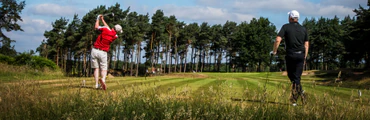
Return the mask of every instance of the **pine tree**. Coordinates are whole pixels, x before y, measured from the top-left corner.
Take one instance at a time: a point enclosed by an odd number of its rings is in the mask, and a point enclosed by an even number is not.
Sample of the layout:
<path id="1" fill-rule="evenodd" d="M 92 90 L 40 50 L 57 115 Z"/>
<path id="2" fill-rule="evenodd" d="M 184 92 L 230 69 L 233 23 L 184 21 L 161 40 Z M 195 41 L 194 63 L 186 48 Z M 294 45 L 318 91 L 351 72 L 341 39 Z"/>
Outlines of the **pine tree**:
<path id="1" fill-rule="evenodd" d="M 13 42 L 17 42 L 15 40 L 11 40 L 11 38 L 7 37 L 3 32 L 4 29 L 6 32 L 15 31 L 24 31 L 18 23 L 19 21 L 23 21 L 20 15 L 25 6 L 25 1 L 20 1 L 22 2 L 17 3 L 17 0 L 2 0 L 0 4 L 1 4 L 0 11 L 0 17 L 1 15 L 0 22 L 0 40 L 1 44 L 0 49 L 0 54 L 8 55 L 11 56 L 15 56 L 17 53 L 13 46 L 11 46 L 12 41 Z"/>

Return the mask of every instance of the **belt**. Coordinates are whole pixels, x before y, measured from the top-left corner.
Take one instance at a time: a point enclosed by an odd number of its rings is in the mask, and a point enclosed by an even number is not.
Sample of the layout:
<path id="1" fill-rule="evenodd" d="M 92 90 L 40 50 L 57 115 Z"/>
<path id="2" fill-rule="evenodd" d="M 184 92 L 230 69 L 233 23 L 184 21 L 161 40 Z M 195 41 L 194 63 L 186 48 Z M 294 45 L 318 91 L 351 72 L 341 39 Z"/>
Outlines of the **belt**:
<path id="1" fill-rule="evenodd" d="M 295 51 L 297 52 L 292 52 L 296 54 L 301 54 L 303 52 L 301 51 Z"/>
<path id="2" fill-rule="evenodd" d="M 100 48 L 94 47 L 92 48 L 102 51 L 107 52 L 109 51 L 106 51 Z"/>

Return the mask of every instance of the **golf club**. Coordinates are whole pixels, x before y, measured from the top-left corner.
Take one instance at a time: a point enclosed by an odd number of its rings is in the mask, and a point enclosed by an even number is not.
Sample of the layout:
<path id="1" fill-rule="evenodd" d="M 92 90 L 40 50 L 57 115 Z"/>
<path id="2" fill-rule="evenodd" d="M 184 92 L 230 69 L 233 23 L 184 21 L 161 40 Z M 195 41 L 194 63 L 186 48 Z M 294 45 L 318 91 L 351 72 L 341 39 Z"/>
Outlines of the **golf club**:
<path id="1" fill-rule="evenodd" d="M 114 13 L 107 13 L 102 15 L 105 16 L 112 15 L 114 18 Z"/>
<path id="2" fill-rule="evenodd" d="M 268 77 L 270 73 L 271 69 L 272 60 L 274 56 L 273 54 L 270 54 L 270 58 L 269 69 L 266 75 L 266 80 L 264 86 L 264 91 L 263 89 L 264 94 L 262 100 L 260 101 L 264 102 L 267 96 L 267 92 L 266 94 L 267 90 L 266 86 L 269 78 Z"/>
<path id="3" fill-rule="evenodd" d="M 270 73 L 271 69 L 271 66 L 274 55 L 272 54 L 270 54 L 270 60 L 269 67 L 269 71 L 267 72 L 265 85 L 264 86 L 266 90 L 266 85 L 268 81 L 268 77 Z"/>

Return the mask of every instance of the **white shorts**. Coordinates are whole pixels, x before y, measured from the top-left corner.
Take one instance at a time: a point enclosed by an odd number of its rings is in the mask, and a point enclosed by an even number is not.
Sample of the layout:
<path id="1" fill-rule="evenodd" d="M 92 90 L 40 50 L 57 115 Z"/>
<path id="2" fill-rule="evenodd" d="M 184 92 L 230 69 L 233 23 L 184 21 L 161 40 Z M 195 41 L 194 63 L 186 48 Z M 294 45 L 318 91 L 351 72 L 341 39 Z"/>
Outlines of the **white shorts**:
<path id="1" fill-rule="evenodd" d="M 94 68 L 99 68 L 100 65 L 100 69 L 103 70 L 108 70 L 107 57 L 107 52 L 94 48 L 93 48 L 91 52 L 91 56 L 92 58 L 91 63 L 91 67 Z"/>

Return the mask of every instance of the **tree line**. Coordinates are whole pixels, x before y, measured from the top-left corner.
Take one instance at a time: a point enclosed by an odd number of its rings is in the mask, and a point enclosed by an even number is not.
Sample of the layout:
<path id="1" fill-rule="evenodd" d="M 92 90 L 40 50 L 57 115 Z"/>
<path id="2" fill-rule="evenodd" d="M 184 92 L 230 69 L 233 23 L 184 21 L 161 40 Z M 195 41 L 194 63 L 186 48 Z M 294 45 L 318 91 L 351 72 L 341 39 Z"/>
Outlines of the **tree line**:
<path id="1" fill-rule="evenodd" d="M 136 76 L 148 69 L 154 68 L 162 73 L 183 72 L 199 71 L 234 72 L 249 72 L 285 69 L 284 56 L 284 42 L 282 42 L 272 68 L 269 68 L 270 62 L 270 52 L 278 31 L 272 22 L 267 18 L 261 17 L 239 23 L 232 21 L 227 21 L 223 24 L 210 24 L 206 22 L 198 23 L 186 23 L 177 19 L 175 15 L 165 16 L 162 10 L 157 10 L 150 18 L 148 14 L 140 14 L 134 11 L 130 11 L 129 7 L 123 11 L 120 7 L 118 3 L 109 7 L 103 5 L 93 9 L 81 18 L 76 13 L 71 21 L 63 17 L 52 23 L 52 29 L 44 32 L 45 39 L 36 50 L 42 56 L 52 60 L 68 74 L 78 74 L 84 76 L 91 74 L 90 63 L 90 51 L 99 31 L 93 30 L 97 14 L 114 13 L 114 16 L 106 16 L 105 19 L 110 26 L 117 24 L 122 25 L 124 32 L 118 34 L 119 38 L 112 43 L 109 53 L 109 64 L 111 69 L 119 69 L 131 76 Z M 356 14 L 354 17 L 348 16 L 342 19 L 335 16 L 334 18 L 305 18 L 301 24 L 308 29 L 310 45 L 309 55 L 305 67 L 306 70 L 332 70 L 340 68 L 370 68 L 370 63 L 369 54 L 370 50 L 368 46 L 370 42 L 367 38 L 369 34 L 369 8 L 364 8 L 360 5 L 358 9 L 353 10 Z M 146 61 L 141 64 L 140 61 Z"/>
<path id="2" fill-rule="evenodd" d="M 140 61 L 145 60 L 144 67 L 158 69 L 163 73 L 198 71 L 238 71 L 236 70 L 247 71 L 247 67 L 251 71 L 262 71 L 263 67 L 269 63 L 269 52 L 273 44 L 271 44 L 276 36 L 276 27 L 266 18 L 255 18 L 248 22 L 242 22 L 239 26 L 236 22 L 228 21 L 223 25 L 219 24 L 211 25 L 206 22 L 200 24 L 196 23 L 187 24 L 177 19 L 175 15 L 165 16 L 162 10 L 157 10 L 151 18 L 151 22 L 148 14 L 139 14 L 129 8 L 125 10 L 120 9 L 120 5 L 118 3 L 110 7 L 100 6 L 90 11 L 80 19 L 76 14 L 71 21 L 62 17 L 51 24 L 54 29 L 44 32 L 45 39 L 37 49 L 40 55 L 53 60 L 64 70 L 71 73 L 82 72 L 86 75 L 90 72 L 90 55 L 89 53 L 96 38 L 99 33 L 93 27 L 96 16 L 103 13 L 114 13 L 114 16 L 106 16 L 105 19 L 110 26 L 117 24 L 122 24 L 124 33 L 118 34 L 119 38 L 112 43 L 109 54 L 110 68 L 115 69 L 120 69 L 130 72 L 127 74 L 137 76 L 139 73 Z M 220 69 L 223 63 L 226 70 Z M 141 54 L 144 49 L 145 55 Z M 124 56 L 122 61 L 120 56 Z M 121 60 L 122 64 L 118 64 Z"/>
<path id="3" fill-rule="evenodd" d="M 244 72 L 249 71 L 266 71 L 270 63 L 270 52 L 277 33 L 276 27 L 270 22 L 268 18 L 261 17 L 239 23 L 231 21 L 227 21 L 223 24 L 217 24 L 211 25 L 206 22 L 199 23 L 191 23 L 187 24 L 177 19 L 175 15 L 165 16 L 162 10 L 157 10 L 150 19 L 149 14 L 139 14 L 129 8 L 125 10 L 120 9 L 120 5 L 118 3 L 106 9 L 106 6 L 99 6 L 89 12 L 80 19 L 77 14 L 69 24 L 66 18 L 61 18 L 53 23 L 53 29 L 44 33 L 46 39 L 37 50 L 41 55 L 53 60 L 67 72 L 78 71 L 89 73 L 90 62 L 89 52 L 99 32 L 93 29 L 95 18 L 99 13 L 113 13 L 116 15 L 104 17 L 111 27 L 115 24 L 122 24 L 124 33 L 118 35 L 120 36 L 112 45 L 109 56 L 110 68 L 115 69 L 121 69 L 127 71 L 129 75 L 139 75 L 140 60 L 145 59 L 144 68 L 155 68 L 164 73 L 198 71 L 220 71 L 235 72 L 240 71 Z M 367 37 L 368 28 L 367 23 L 369 10 L 361 7 L 353 11 L 357 14 L 353 17 L 347 16 L 342 20 L 335 16 L 334 18 L 306 18 L 302 23 L 307 29 L 309 33 L 310 47 L 307 63 L 305 69 L 310 70 L 332 70 L 340 68 L 352 68 L 369 67 L 369 62 L 368 53 L 369 53 Z M 282 43 L 276 61 L 275 69 L 284 69 L 284 43 Z M 144 49 L 145 55 L 141 54 Z M 124 56 L 122 61 L 120 56 Z"/>

